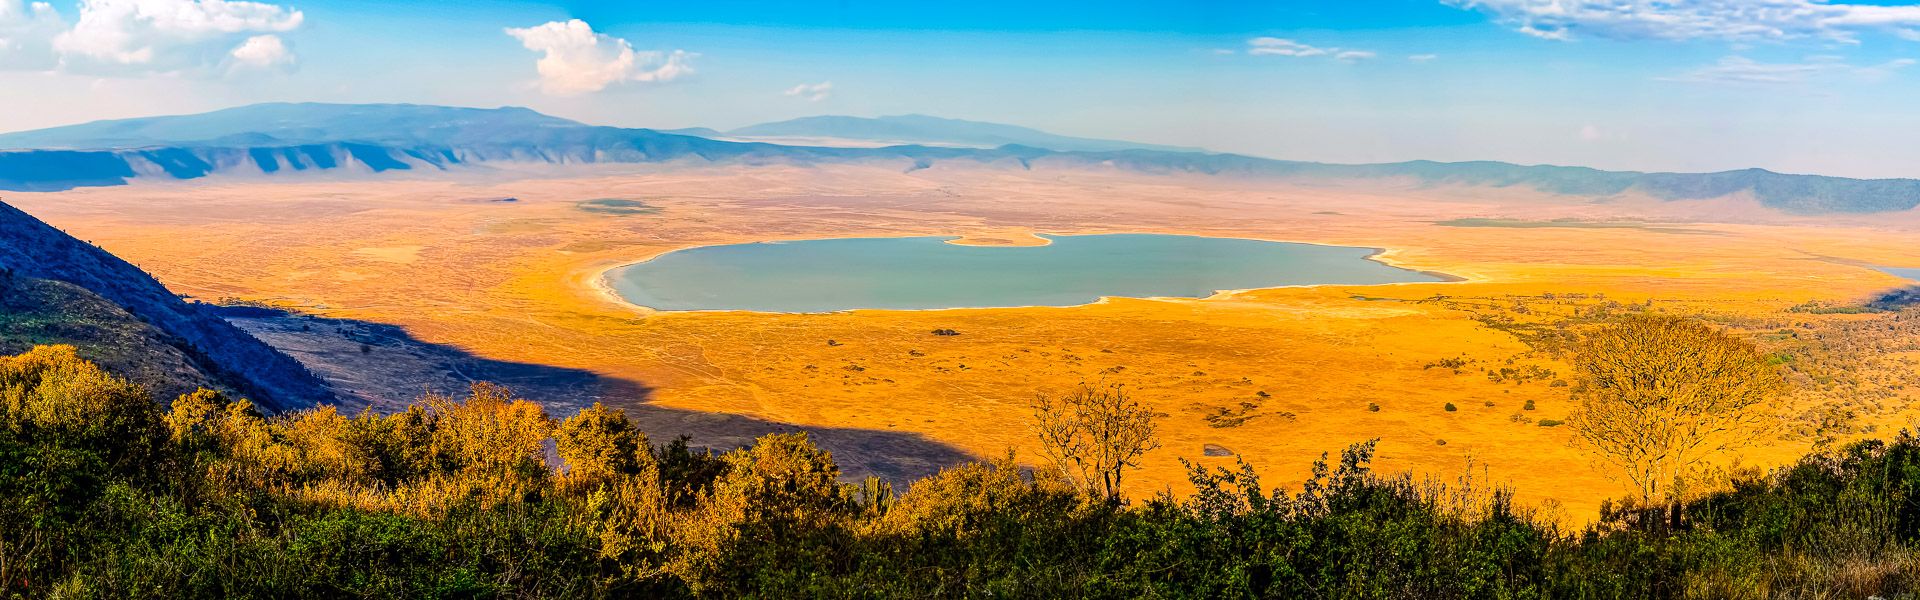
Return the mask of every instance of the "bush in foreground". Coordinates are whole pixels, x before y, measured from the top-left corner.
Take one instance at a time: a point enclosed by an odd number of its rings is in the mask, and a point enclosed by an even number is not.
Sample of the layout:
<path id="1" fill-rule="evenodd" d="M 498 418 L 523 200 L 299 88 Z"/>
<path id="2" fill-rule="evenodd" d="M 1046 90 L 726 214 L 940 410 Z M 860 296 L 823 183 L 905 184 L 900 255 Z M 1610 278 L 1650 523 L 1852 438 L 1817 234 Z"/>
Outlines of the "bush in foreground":
<path id="1" fill-rule="evenodd" d="M 182 397 L 163 410 L 138 389 L 57 347 L 0 359 L 0 595 L 32 597 L 961 597 L 1712 598 L 1904 596 L 1920 581 L 1920 441 L 1865 442 L 1770 473 L 1735 477 L 1724 490 L 1675 506 L 1607 505 L 1594 525 L 1576 532 L 1513 502 L 1511 492 L 1465 479 L 1448 485 L 1370 471 L 1373 446 L 1367 442 L 1320 461 L 1297 489 L 1265 488 L 1253 467 L 1189 468 L 1193 493 L 1129 503 L 1103 497 L 1048 470 L 1028 474 L 1012 457 L 955 466 L 897 489 L 879 481 L 843 484 L 833 458 L 802 434 L 773 435 L 721 456 L 690 449 L 683 439 L 654 445 L 621 412 L 595 406 L 558 421 L 499 387 L 478 386 L 464 399 L 429 397 L 400 413 L 342 415 L 330 408 L 265 418 L 245 402 L 207 391 Z M 548 439 L 568 465 L 553 470 L 544 463 Z"/>

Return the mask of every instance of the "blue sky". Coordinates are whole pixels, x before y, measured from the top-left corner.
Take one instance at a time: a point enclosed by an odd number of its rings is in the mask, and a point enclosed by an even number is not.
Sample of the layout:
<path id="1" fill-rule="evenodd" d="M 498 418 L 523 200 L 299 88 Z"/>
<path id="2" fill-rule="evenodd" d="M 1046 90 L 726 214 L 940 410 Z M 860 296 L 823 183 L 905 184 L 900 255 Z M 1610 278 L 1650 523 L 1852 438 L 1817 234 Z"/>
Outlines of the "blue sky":
<path id="1" fill-rule="evenodd" d="M 408 102 L 485 106 L 520 105 L 593 123 L 648 127 L 730 127 L 812 114 L 927 114 L 1020 124 L 1062 133 L 1203 147 L 1280 158 L 1342 162 L 1485 159 L 1626 169 L 1699 171 L 1752 167 L 1846 175 L 1920 177 L 1920 67 L 1920 8 L 1910 2 L 1787 0 L 1328 0 L 1105 2 L 704 1 L 692 3 L 326 0 L 253 3 L 199 0 L 0 0 L 0 131 L 97 119 L 198 111 L 261 101 Z"/>

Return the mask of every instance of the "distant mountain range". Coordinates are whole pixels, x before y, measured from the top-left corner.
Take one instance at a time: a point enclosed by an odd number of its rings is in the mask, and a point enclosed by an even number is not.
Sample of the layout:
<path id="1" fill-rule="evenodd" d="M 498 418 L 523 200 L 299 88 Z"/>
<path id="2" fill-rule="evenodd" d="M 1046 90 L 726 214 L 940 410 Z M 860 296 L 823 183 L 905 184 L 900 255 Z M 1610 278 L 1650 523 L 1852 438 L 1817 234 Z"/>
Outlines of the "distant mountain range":
<path id="1" fill-rule="evenodd" d="M 721 133 L 708 129 L 662 131 L 586 125 L 520 108 L 479 109 L 408 105 L 264 104 L 195 115 L 118 120 L 0 135 L 0 190 L 53 191 L 85 186 L 118 185 L 138 177 L 188 179 L 217 174 L 273 174 L 301 171 L 374 173 L 508 162 L 557 164 L 690 162 L 732 164 L 883 163 L 910 171 L 949 161 L 1018 169 L 1096 169 L 1327 181 L 1390 181 L 1416 185 L 1524 187 L 1547 193 L 1602 198 L 1635 192 L 1664 200 L 1696 200 L 1748 194 L 1765 206 L 1796 213 L 1865 213 L 1908 210 L 1920 205 L 1920 179 L 1871 180 L 1778 173 L 1757 169 L 1711 173 L 1648 173 L 1487 162 L 1444 163 L 1427 161 L 1364 165 L 1338 165 L 1147 147 L 1093 149 L 1128 143 L 1057 136 L 1019 127 L 909 116 L 874 119 L 827 117 L 780 122 Z M 830 147 L 733 141 L 746 135 L 870 139 L 918 136 L 924 145 Z M 969 146 L 1014 136 L 1025 141 L 985 148 Z"/>
<path id="2" fill-rule="evenodd" d="M 22 344 L 65 343 L 77 345 L 85 357 L 120 367 L 127 373 L 153 374 L 145 383 L 161 394 L 178 394 L 208 384 L 240 392 L 268 410 L 289 410 L 334 401 L 334 393 L 298 362 L 228 323 L 210 306 L 185 302 L 142 270 L 97 247 L 74 238 L 5 203 L 0 203 L 0 347 Z"/>
<path id="3" fill-rule="evenodd" d="M 1058 151 L 1101 152 L 1132 150 L 1146 150 L 1172 152 L 1206 152 L 1199 148 L 1156 145 L 1122 141 L 1063 136 L 1019 126 L 916 115 L 874 117 L 816 116 L 751 126 L 727 131 L 723 135 L 728 138 L 762 141 L 789 139 L 808 140 L 842 140 L 890 145 L 928 145 L 961 147 L 994 148 L 1008 145 L 1025 146 Z"/>
<path id="4" fill-rule="evenodd" d="M 275 103 L 250 105 L 200 114 L 111 120 L 0 135 L 0 149 L 73 150 L 131 149 L 161 147 L 261 147 L 311 145 L 349 142 L 367 145 L 462 145 L 489 140 L 498 135 L 524 138 L 532 134 L 583 128 L 584 124 L 516 107 L 488 109 L 429 106 L 366 104 Z"/>

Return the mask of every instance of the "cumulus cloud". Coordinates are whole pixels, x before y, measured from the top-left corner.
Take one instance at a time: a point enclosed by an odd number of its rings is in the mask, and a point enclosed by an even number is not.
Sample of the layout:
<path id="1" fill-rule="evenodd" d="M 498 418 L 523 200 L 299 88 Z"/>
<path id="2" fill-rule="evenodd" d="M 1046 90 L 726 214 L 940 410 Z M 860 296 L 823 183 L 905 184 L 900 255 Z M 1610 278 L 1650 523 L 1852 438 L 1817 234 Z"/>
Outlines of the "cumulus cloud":
<path id="1" fill-rule="evenodd" d="M 0 0 L 0 68 L 27 69 L 41 69 L 54 67 L 56 60 L 51 48 L 51 41 L 66 25 L 50 4 L 43 2 L 28 3 L 23 0 Z"/>
<path id="2" fill-rule="evenodd" d="M 295 57 L 279 36 L 269 34 L 251 37 L 233 50 L 230 55 L 236 68 L 269 70 L 291 67 L 295 61 Z"/>
<path id="3" fill-rule="evenodd" d="M 1583 36 L 1624 39 L 1759 41 L 1813 38 L 1852 42 L 1857 33 L 1868 30 L 1902 31 L 1920 25 L 1920 6 L 1886 6 L 1817 0 L 1442 0 L 1445 4 L 1486 13 L 1497 21 L 1532 36 L 1563 40 Z"/>
<path id="4" fill-rule="evenodd" d="M 277 5 L 244 1 L 208 0 L 80 0 L 78 21 L 53 39 L 53 47 L 66 67 L 83 69 L 177 70 L 219 63 L 260 34 L 281 33 L 299 28 L 305 17 L 300 11 Z"/>
<path id="5" fill-rule="evenodd" d="M 1875 65 L 1861 66 L 1850 64 L 1836 56 L 1810 56 L 1799 62 L 1787 63 L 1764 63 L 1741 56 L 1728 56 L 1714 64 L 1662 79 L 1668 81 L 1711 84 L 1760 85 L 1789 85 L 1805 83 L 1819 78 L 1838 76 L 1868 81 L 1881 81 L 1916 63 L 1911 59 L 1901 59 Z"/>
<path id="6" fill-rule="evenodd" d="M 124 74 L 193 72 L 212 73 L 217 66 L 247 60 L 271 60 L 277 64 L 291 64 L 293 58 L 284 41 L 273 35 L 300 28 L 305 17 L 300 11 L 277 5 L 246 1 L 208 0 L 78 0 L 76 21 L 70 24 L 48 3 L 0 0 L 0 68 L 48 69 L 91 74 Z"/>
<path id="7" fill-rule="evenodd" d="M 1314 46 L 1289 39 L 1270 37 L 1257 37 L 1248 40 L 1246 54 L 1256 56 L 1316 57 L 1329 56 L 1340 61 L 1353 62 L 1375 58 L 1377 54 L 1371 51 Z"/>
<path id="8" fill-rule="evenodd" d="M 800 98 L 812 102 L 818 102 L 830 97 L 833 86 L 831 81 L 814 84 L 800 84 L 786 90 L 782 95 Z"/>
<path id="9" fill-rule="evenodd" d="M 511 28 L 504 31 L 519 40 L 525 48 L 543 54 L 536 64 L 542 90 L 553 95 L 576 95 L 601 91 L 612 85 L 625 82 L 666 82 L 693 73 L 690 62 L 696 55 L 680 50 L 670 52 L 652 51 L 635 51 L 628 41 L 595 32 L 586 22 L 575 19 L 563 22 L 556 21 L 529 28 Z"/>

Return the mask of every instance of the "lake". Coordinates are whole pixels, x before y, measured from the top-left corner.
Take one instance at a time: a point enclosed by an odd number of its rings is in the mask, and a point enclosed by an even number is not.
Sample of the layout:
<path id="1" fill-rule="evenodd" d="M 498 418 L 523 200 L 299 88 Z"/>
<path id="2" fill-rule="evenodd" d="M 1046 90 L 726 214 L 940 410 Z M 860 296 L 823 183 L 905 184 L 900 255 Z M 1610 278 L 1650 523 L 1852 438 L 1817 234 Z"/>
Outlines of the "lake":
<path id="1" fill-rule="evenodd" d="M 609 273 L 608 284 L 628 302 L 661 310 L 736 310 L 809 313 L 862 309 L 924 309 L 1083 305 L 1104 297 L 1207 297 L 1217 291 L 1315 284 L 1373 284 L 1444 281 L 1440 276 L 1394 267 L 1369 259 L 1375 249 L 1174 235 L 1107 234 L 1045 237 L 1050 245 L 1030 247 L 986 247 L 949 244 L 951 237 L 851 238 L 709 246 L 678 250 Z"/>
<path id="2" fill-rule="evenodd" d="M 1914 280 L 1920 280 L 1920 268 L 1876 267 L 1882 271 L 1896 276 Z"/>

